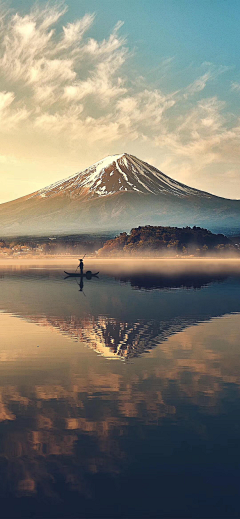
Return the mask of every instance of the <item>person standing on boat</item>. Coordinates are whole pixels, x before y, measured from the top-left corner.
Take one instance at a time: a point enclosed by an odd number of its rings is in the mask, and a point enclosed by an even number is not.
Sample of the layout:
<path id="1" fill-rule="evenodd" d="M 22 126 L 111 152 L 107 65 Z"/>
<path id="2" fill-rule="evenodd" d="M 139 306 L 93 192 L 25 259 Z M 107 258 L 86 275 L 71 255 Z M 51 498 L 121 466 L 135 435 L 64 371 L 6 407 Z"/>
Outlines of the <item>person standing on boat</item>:
<path id="1" fill-rule="evenodd" d="M 80 269 L 80 275 L 83 275 L 83 259 L 78 260 L 80 261 L 79 267 Z"/>

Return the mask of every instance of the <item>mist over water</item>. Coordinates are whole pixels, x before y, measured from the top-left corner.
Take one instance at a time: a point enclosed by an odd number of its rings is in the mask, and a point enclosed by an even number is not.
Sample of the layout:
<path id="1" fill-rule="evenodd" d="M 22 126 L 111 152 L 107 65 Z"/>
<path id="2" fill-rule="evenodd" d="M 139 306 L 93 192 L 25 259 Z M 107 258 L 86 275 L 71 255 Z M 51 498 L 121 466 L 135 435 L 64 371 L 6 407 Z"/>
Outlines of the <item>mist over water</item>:
<path id="1" fill-rule="evenodd" d="M 3 262 L 0 266 L 0 437 L 0 501 L 4 517 L 231 517 L 238 517 L 240 512 L 238 490 L 240 451 L 240 423 L 238 410 L 240 401 L 240 361 L 239 338 L 240 312 L 240 260 L 130 260 L 105 260 L 85 258 L 84 270 L 100 271 L 97 279 L 65 278 L 64 270 L 74 271 L 77 265 L 76 258 L 49 259 L 42 261 L 29 259 L 19 262 Z"/>

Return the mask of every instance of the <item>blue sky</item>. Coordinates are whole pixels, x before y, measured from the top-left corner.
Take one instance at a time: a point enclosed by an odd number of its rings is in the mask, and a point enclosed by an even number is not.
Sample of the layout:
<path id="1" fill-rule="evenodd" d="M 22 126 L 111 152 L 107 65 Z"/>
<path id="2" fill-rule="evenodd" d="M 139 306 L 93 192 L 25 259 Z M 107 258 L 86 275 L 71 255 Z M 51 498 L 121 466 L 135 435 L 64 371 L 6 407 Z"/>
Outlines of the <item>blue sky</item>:
<path id="1" fill-rule="evenodd" d="M 239 117 L 240 77 L 239 49 L 240 3 L 234 0 L 74 0 L 59 4 L 39 2 L 14 0 L 8 3 L 9 13 L 4 12 L 0 29 L 0 114 L 2 121 L 0 136 L 0 177 L 2 184 L 1 202 L 21 196 L 78 171 L 109 154 L 127 152 L 151 163 L 170 176 L 189 185 L 226 197 L 240 198 L 240 151 L 239 147 L 240 125 Z"/>

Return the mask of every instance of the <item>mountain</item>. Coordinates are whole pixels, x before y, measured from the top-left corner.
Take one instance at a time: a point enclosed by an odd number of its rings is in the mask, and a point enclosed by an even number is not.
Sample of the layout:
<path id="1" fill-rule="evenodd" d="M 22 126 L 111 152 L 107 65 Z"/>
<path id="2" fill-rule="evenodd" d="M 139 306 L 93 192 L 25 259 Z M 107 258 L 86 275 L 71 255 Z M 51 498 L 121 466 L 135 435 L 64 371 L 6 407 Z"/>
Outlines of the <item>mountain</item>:
<path id="1" fill-rule="evenodd" d="M 0 236 L 61 233 L 80 233 L 85 231 L 126 230 L 139 225 L 198 225 L 207 227 L 213 230 L 228 227 L 238 227 L 240 223 L 240 200 L 232 200 L 219 197 L 187 186 L 172 179 L 154 167 L 131 155 L 125 154 L 109 156 L 83 171 L 24 197 L 0 205 Z"/>

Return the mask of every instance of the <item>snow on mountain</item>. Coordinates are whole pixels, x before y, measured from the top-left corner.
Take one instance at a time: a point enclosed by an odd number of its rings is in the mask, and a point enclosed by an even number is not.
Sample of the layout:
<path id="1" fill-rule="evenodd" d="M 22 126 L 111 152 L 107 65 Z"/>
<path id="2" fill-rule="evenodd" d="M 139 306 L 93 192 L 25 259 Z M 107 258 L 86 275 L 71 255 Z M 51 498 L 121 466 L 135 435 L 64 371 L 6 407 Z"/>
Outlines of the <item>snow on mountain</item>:
<path id="1" fill-rule="evenodd" d="M 155 195 L 164 194 L 170 194 L 178 197 L 199 196 L 207 198 L 211 198 L 212 195 L 189 187 L 172 179 L 152 166 L 131 155 L 125 154 L 120 154 L 106 157 L 83 171 L 63 180 L 57 182 L 32 194 L 28 198 L 38 197 L 43 198 L 54 197 L 62 193 L 73 199 L 79 197 L 89 199 L 110 195 L 124 191 Z"/>

